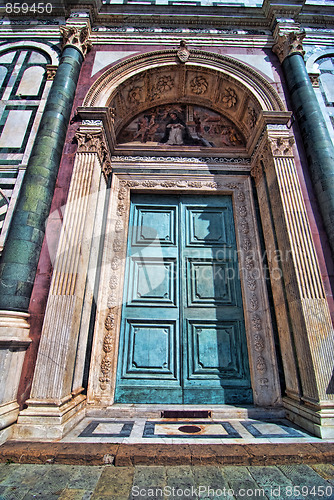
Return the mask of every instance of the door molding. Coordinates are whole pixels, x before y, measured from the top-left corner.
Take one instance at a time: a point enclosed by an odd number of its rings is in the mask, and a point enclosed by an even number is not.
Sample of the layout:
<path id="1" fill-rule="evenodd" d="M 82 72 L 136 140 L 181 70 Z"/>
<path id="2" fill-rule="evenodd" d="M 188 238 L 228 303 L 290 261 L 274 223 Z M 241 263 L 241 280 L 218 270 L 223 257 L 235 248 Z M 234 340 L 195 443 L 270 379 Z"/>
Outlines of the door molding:
<path id="1" fill-rule="evenodd" d="M 249 175 L 215 175 L 187 173 L 183 174 L 135 173 L 114 173 L 112 182 L 102 262 L 101 277 L 99 288 L 92 357 L 92 364 L 90 370 L 88 393 L 88 404 L 96 405 L 112 405 L 114 400 L 123 293 L 131 192 L 171 194 L 223 194 L 232 196 L 238 255 L 248 352 L 253 392 L 254 404 L 261 406 L 273 406 L 281 404 L 281 397 L 271 318 L 261 258 L 261 253 L 252 194 L 251 181 Z"/>

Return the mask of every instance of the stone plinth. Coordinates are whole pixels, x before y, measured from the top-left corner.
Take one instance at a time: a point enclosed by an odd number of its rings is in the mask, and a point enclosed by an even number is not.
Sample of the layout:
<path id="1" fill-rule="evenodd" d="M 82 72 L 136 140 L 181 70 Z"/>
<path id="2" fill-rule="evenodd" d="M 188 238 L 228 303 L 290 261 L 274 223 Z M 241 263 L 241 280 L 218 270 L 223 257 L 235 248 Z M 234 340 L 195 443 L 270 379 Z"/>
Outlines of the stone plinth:
<path id="1" fill-rule="evenodd" d="M 1 435 L 1 430 L 6 428 L 16 421 L 19 411 L 19 406 L 16 400 L 18 387 L 20 379 L 25 353 L 31 342 L 29 335 L 29 324 L 28 322 L 29 314 L 20 312 L 4 311 L 0 311 L 0 437 Z"/>

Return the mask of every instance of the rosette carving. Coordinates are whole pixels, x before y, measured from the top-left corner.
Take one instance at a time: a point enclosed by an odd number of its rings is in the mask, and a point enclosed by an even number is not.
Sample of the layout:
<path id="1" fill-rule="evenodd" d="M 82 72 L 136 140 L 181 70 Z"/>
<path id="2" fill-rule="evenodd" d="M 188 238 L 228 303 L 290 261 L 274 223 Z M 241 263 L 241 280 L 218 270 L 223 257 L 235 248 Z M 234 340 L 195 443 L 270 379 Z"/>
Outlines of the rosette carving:
<path id="1" fill-rule="evenodd" d="M 234 107 L 237 103 L 238 98 L 236 93 L 235 90 L 230 87 L 229 87 L 224 90 L 224 91 L 221 99 L 224 107 L 229 108 L 230 108 Z"/>
<path id="2" fill-rule="evenodd" d="M 200 76 L 196 76 L 191 80 L 190 85 L 191 90 L 194 94 L 199 95 L 204 94 L 206 91 L 208 87 L 208 83 L 206 79 L 204 77 Z"/>

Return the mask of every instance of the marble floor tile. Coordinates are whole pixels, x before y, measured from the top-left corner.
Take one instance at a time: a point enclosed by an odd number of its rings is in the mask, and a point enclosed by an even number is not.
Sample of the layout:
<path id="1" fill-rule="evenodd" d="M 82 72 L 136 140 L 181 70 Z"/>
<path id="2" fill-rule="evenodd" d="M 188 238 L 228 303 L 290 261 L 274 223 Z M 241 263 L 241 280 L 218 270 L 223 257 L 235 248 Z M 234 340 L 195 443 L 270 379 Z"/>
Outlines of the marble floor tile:
<path id="1" fill-rule="evenodd" d="M 89 443 L 96 442 L 106 443 L 157 444 L 219 444 L 283 443 L 304 442 L 324 442 L 319 438 L 312 436 L 285 420 L 238 419 L 222 420 L 207 419 L 203 420 L 193 419 L 178 419 L 112 418 L 85 417 L 77 426 L 62 439 L 63 442 L 85 442 Z"/>

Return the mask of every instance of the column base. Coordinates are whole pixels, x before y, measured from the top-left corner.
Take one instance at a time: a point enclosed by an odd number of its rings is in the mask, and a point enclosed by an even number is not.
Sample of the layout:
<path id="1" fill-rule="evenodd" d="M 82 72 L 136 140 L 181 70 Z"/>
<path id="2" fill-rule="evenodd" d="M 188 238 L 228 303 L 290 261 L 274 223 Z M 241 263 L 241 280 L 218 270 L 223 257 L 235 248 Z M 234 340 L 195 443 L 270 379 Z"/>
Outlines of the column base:
<path id="1" fill-rule="evenodd" d="M 288 398 L 283 398 L 283 404 L 286 411 L 286 418 L 302 428 L 318 437 L 326 439 L 330 438 L 334 438 L 334 402 L 323 406 L 321 405 L 312 405 L 304 404 Z"/>
<path id="2" fill-rule="evenodd" d="M 7 439 L 12 434 L 9 428 L 17 419 L 19 412 L 19 406 L 16 401 L 17 394 L 25 353 L 31 342 L 29 335 L 29 314 L 22 312 L 8 311 L 0 310 L 0 385 L 1 389 L 0 404 L 0 440 Z"/>
<path id="3" fill-rule="evenodd" d="M 72 398 L 67 398 L 62 402 L 27 400 L 28 408 L 20 412 L 17 424 L 15 427 L 13 435 L 14 439 L 27 440 L 35 439 L 41 441 L 46 441 L 62 439 L 85 415 L 86 396 L 80 394 Z"/>
<path id="4" fill-rule="evenodd" d="M 0 430 L 1 430 L 9 426 L 15 422 L 16 422 L 19 412 L 19 406 L 17 402 L 13 401 L 0 405 Z"/>
<path id="5" fill-rule="evenodd" d="M 16 422 L 19 412 L 19 404 L 15 401 L 13 401 L 0 405 L 0 445 L 12 436 L 13 428 L 12 424 Z"/>

